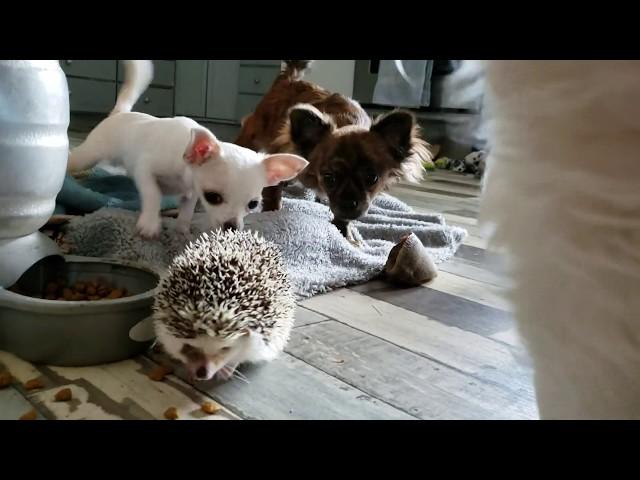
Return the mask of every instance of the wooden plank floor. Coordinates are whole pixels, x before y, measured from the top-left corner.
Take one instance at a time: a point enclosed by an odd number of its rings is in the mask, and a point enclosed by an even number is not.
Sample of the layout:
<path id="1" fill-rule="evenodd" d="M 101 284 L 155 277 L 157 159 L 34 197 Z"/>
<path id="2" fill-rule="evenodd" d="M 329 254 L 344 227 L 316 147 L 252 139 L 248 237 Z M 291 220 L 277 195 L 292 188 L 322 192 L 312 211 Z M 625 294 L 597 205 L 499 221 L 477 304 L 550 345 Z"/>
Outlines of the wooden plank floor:
<path id="1" fill-rule="evenodd" d="M 206 382 L 192 386 L 181 380 L 182 372 L 180 367 L 162 383 L 149 380 L 146 373 L 164 359 L 153 354 L 110 365 L 84 368 L 60 368 L 31 365 L 5 352 L 0 352 L 0 371 L 6 367 L 18 380 L 11 388 L 0 391 L 0 419 L 17 418 L 34 407 L 42 419 L 161 419 L 166 408 L 175 406 L 183 419 L 537 419 L 531 371 L 503 293 L 508 283 L 504 275 L 504 262 L 500 255 L 485 250 L 486 244 L 477 225 L 479 188 L 477 179 L 439 170 L 421 185 L 399 185 L 391 192 L 419 211 L 443 213 L 449 223 L 467 228 L 469 236 L 454 259 L 440 266 L 440 275 L 427 286 L 398 290 L 378 281 L 339 290 L 303 301 L 299 306 L 295 328 L 285 354 L 271 364 L 241 368 L 249 383 L 234 379 L 226 383 Z M 217 415 L 203 416 L 198 409 L 200 402 L 212 399 L 223 407 Z M 62 387 L 71 387 L 75 399 L 69 403 L 54 402 L 53 395 Z M 44 390 L 26 392 L 21 383 L 38 376 L 44 381 Z"/>

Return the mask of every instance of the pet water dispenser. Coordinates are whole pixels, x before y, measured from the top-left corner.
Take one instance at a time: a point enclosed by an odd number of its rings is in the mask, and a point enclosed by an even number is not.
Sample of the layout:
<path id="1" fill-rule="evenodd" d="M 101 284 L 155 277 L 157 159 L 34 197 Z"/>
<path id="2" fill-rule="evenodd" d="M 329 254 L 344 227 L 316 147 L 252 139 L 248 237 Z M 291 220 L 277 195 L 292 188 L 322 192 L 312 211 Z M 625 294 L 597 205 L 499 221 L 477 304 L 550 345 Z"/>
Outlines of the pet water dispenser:
<path id="1" fill-rule="evenodd" d="M 0 60 L 0 349 L 13 353 L 28 361 L 64 366 L 81 366 L 120 360 L 144 351 L 153 340 L 150 317 L 154 291 L 158 281 L 158 274 L 155 270 L 129 262 L 64 256 L 54 241 L 39 231 L 53 213 L 56 199 L 65 178 L 69 146 L 67 131 L 69 124 L 69 94 L 66 78 L 57 60 Z M 132 295 L 125 298 L 95 301 L 72 301 L 50 300 L 19 294 L 7 289 L 18 284 L 21 290 L 43 291 L 47 282 L 62 274 L 71 281 L 83 281 L 99 276 L 125 287 Z"/>

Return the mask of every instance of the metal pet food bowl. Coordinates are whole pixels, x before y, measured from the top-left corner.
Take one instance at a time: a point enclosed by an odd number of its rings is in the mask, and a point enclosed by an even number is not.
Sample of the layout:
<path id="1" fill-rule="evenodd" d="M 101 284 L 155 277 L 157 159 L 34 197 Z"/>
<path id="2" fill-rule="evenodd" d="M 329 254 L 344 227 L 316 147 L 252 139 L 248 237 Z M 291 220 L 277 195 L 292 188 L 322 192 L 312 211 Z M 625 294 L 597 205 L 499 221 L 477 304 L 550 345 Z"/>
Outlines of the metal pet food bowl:
<path id="1" fill-rule="evenodd" d="M 122 360 L 141 353 L 149 348 L 154 338 L 151 317 L 154 292 L 159 280 L 159 274 L 152 269 L 135 263 L 94 258 L 67 256 L 50 256 L 36 263 L 21 276 L 15 286 L 27 294 L 41 294 L 48 282 L 64 277 L 69 285 L 76 282 L 104 281 L 119 288 L 126 288 L 130 296 L 112 300 L 80 301 L 47 300 L 19 294 L 0 288 L 0 350 L 6 350 L 30 362 L 61 366 L 87 366 Z"/>

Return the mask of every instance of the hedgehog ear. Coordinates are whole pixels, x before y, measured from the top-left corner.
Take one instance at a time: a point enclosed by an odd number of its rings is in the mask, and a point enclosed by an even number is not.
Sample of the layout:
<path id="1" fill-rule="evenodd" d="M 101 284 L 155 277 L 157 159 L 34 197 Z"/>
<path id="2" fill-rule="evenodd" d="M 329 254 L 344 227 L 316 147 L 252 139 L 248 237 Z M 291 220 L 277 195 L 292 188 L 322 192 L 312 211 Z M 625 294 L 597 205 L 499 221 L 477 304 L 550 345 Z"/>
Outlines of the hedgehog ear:
<path id="1" fill-rule="evenodd" d="M 218 142 L 214 135 L 206 129 L 202 128 L 192 128 L 190 140 L 183 155 L 184 160 L 188 163 L 194 166 L 201 165 L 212 158 L 217 157 L 220 153 L 220 147 Z"/>
<path id="2" fill-rule="evenodd" d="M 303 170 L 307 167 L 308 163 L 305 159 L 299 156 L 291 154 L 275 154 L 265 157 L 264 162 L 263 160 L 266 176 L 267 186 L 274 186 L 284 181 L 290 180 L 294 178 Z"/>

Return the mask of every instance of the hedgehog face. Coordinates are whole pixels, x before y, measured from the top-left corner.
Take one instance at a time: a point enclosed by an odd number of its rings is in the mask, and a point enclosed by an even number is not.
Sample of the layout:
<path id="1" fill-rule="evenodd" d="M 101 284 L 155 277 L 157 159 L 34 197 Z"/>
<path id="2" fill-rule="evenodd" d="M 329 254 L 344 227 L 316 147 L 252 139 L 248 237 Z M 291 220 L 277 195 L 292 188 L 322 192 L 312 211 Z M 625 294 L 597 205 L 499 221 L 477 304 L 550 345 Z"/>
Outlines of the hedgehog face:
<path id="1" fill-rule="evenodd" d="M 218 374 L 220 377 L 227 378 L 232 374 L 237 364 L 242 363 L 245 359 L 250 336 L 248 331 L 243 332 L 239 335 L 225 338 L 219 336 L 199 335 L 194 338 L 178 338 L 161 325 L 157 330 L 158 337 L 168 354 L 185 365 L 191 377 L 200 381 L 208 381 Z"/>
<path id="2" fill-rule="evenodd" d="M 181 348 L 180 354 L 192 377 L 201 381 L 206 381 L 211 379 L 218 374 L 223 377 L 230 376 L 237 365 L 244 360 L 245 340 L 245 334 L 232 340 L 213 337 L 203 336 L 197 337 L 188 343 L 184 342 Z"/>
<path id="3" fill-rule="evenodd" d="M 233 229 L 242 230 L 245 215 L 259 210 L 262 190 L 266 187 L 272 186 L 295 177 L 307 166 L 307 161 L 298 156 L 287 154 L 266 155 L 228 143 L 219 142 L 213 156 L 199 164 L 192 164 L 194 186 L 213 228 Z"/>

